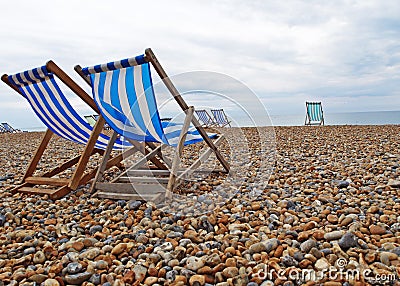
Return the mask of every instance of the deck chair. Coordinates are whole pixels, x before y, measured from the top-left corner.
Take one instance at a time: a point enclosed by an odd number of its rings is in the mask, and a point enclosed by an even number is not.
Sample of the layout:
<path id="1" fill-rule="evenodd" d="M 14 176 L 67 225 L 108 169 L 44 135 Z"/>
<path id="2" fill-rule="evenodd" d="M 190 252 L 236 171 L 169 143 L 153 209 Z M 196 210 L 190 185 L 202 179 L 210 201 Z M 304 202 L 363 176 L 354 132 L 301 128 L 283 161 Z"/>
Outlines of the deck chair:
<path id="1" fill-rule="evenodd" d="M 12 133 L 16 133 L 20 131 L 15 129 L 12 126 L 5 122 L 3 123 L 1 123 L 1 124 L 5 130 L 7 132 Z"/>
<path id="2" fill-rule="evenodd" d="M 32 194 L 47 194 L 52 199 L 57 199 L 76 189 L 80 185 L 87 183 L 96 173 L 96 169 L 85 173 L 85 168 L 90 157 L 96 153 L 102 154 L 108 145 L 109 137 L 101 133 L 105 121 L 101 117 L 92 128 L 71 106 L 57 82 L 56 77 L 60 80 L 76 94 L 80 96 L 94 111 L 98 112 L 97 106 L 88 94 L 81 88 L 53 62 L 50 61 L 44 66 L 9 76 L 5 74 L 1 77 L 3 81 L 26 99 L 36 114 L 48 128 L 24 175 L 21 184 L 11 190 L 13 194 L 17 192 Z M 85 145 L 82 154 L 62 163 L 53 169 L 38 176 L 34 174 L 38 164 L 53 134 L 58 135 L 67 140 Z M 133 148 L 129 148 L 106 163 L 106 168 L 119 164 L 125 154 L 133 153 Z M 60 173 L 76 165 L 74 172 L 70 178 L 59 178 Z M 127 145 L 118 139 L 112 147 L 116 150 L 121 150 Z"/>
<path id="3" fill-rule="evenodd" d="M 111 138 L 115 139 L 119 135 L 133 140 L 158 144 L 158 147 L 149 153 L 128 169 L 110 182 L 101 182 L 104 168 L 100 167 L 92 185 L 92 190 L 99 197 L 117 199 L 129 199 L 150 200 L 157 203 L 171 197 L 174 187 L 192 173 L 213 153 L 222 165 L 225 172 L 229 172 L 229 165 L 217 148 L 224 136 L 220 136 L 214 143 L 197 120 L 193 115 L 194 108 L 188 106 L 163 69 L 151 49 L 146 49 L 145 54 L 137 57 L 81 69 L 79 65 L 74 68 L 91 86 L 95 101 L 99 108 L 101 113 L 114 132 Z M 156 102 L 150 71 L 151 64 L 186 115 L 183 125 L 168 121 L 161 121 Z M 203 140 L 208 146 L 207 150 L 187 169 L 181 170 L 179 164 L 184 145 L 192 144 Z M 168 167 L 164 169 L 145 169 L 141 168 L 151 158 L 156 154 L 161 152 L 163 145 L 176 146 L 173 160 L 163 160 Z M 107 161 L 108 150 L 106 150 L 102 165 Z M 195 127 L 189 127 L 191 122 Z M 111 139 L 109 145 L 113 144 Z"/>
<path id="4" fill-rule="evenodd" d="M 84 116 L 88 124 L 93 127 L 96 123 L 97 120 L 95 119 L 94 115 L 86 115 Z"/>
<path id="5" fill-rule="evenodd" d="M 0 124 L 0 133 L 7 133 L 8 131 L 4 128 L 2 124 Z"/>
<path id="6" fill-rule="evenodd" d="M 211 127 L 215 125 L 217 125 L 216 124 L 212 118 L 209 114 L 205 109 L 201 109 L 203 110 L 195 110 L 196 113 L 198 117 L 199 121 L 203 122 L 203 127 Z"/>
<path id="7" fill-rule="evenodd" d="M 230 122 L 232 121 L 229 121 L 223 109 L 213 109 L 211 111 L 214 117 L 215 121 L 219 127 L 224 127 L 228 125 L 230 127 L 231 127 Z"/>
<path id="8" fill-rule="evenodd" d="M 306 112 L 305 125 L 324 125 L 324 118 L 323 113 L 322 106 L 321 102 L 306 102 Z"/>

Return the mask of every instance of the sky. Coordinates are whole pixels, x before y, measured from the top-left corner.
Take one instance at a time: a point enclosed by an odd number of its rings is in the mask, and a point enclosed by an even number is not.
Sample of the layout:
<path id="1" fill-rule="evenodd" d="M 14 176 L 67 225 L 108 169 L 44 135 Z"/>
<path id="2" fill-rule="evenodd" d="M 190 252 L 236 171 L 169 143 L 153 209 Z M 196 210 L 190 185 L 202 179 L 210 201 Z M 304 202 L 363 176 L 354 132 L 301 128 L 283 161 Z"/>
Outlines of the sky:
<path id="1" fill-rule="evenodd" d="M 2 5 L 0 12 L 1 36 L 0 55 L 0 73 L 12 74 L 43 65 L 51 58 L 90 94 L 89 89 L 73 70 L 75 64 L 87 66 L 135 56 L 143 53 L 146 48 L 151 47 L 167 72 L 173 78 L 185 74 L 180 84 L 184 85 L 195 81 L 198 77 L 187 76 L 192 72 L 209 72 L 209 78 L 200 85 L 193 83 L 193 89 L 230 90 L 234 86 L 231 82 L 239 82 L 254 94 L 257 100 L 237 91 L 235 101 L 246 101 L 248 107 L 266 108 L 271 115 L 305 114 L 305 101 L 322 101 L 325 113 L 400 110 L 400 1 L 394 0 L 327 1 L 299 0 L 277 1 L 262 0 L 198 1 L 162 1 L 48 0 L 34 1 L 16 0 L 12 4 Z M 0 122 L 8 122 L 18 128 L 34 128 L 43 126 L 30 108 L 26 100 L 1 82 L 0 87 Z M 193 93 L 188 100 L 196 106 L 211 107 L 226 107 L 228 112 L 234 110 L 224 99 Z M 92 112 L 77 97 L 66 91 L 67 96 L 76 109 L 84 115 Z"/>

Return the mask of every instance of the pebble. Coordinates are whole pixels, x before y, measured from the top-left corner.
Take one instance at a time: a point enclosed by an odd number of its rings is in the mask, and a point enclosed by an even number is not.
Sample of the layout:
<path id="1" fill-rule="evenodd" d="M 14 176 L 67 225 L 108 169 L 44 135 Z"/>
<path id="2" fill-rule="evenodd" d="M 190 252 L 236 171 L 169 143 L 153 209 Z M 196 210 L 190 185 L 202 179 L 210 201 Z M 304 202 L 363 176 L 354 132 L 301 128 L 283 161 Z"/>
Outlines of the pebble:
<path id="1" fill-rule="evenodd" d="M 33 275 L 29 277 L 29 280 L 39 284 L 43 282 L 47 279 L 48 280 L 51 280 L 46 278 L 49 276 L 42 274 L 33 274 Z M 50 283 L 52 281 L 48 282 Z"/>
<path id="2" fill-rule="evenodd" d="M 190 277 L 189 281 L 189 285 L 196 286 L 200 286 L 205 285 L 206 281 L 205 283 L 205 276 L 203 275 L 194 275 Z"/>
<path id="3" fill-rule="evenodd" d="M 276 249 L 278 246 L 279 242 L 280 241 L 275 238 L 265 241 L 256 243 L 250 246 L 250 249 L 249 249 L 251 253 L 259 253 L 264 251 L 265 252 L 271 252 L 269 251 Z"/>
<path id="4" fill-rule="evenodd" d="M 204 264 L 203 259 L 197 257 L 191 256 L 186 261 L 186 267 L 191 270 L 196 271 L 204 266 Z"/>
<path id="5" fill-rule="evenodd" d="M 318 259 L 315 263 L 315 267 L 318 271 L 327 270 L 329 268 L 330 264 L 326 258 L 322 258 Z"/>
<path id="6" fill-rule="evenodd" d="M 85 258 L 91 260 L 92 260 L 97 257 L 100 253 L 100 249 L 93 247 L 95 248 L 91 248 L 80 254 L 79 255 L 80 258 Z"/>
<path id="7" fill-rule="evenodd" d="M 68 273 L 71 274 L 75 274 L 81 272 L 82 268 L 83 268 L 81 264 L 77 262 L 72 262 L 68 264 L 66 268 Z"/>
<path id="8" fill-rule="evenodd" d="M 30 248 L 26 248 L 23 252 L 24 255 L 27 255 L 35 253 L 36 249 L 35 251 L 35 247 L 28 247 Z"/>
<path id="9" fill-rule="evenodd" d="M 36 252 L 33 258 L 33 262 L 36 264 L 41 264 L 45 262 L 46 261 L 46 257 L 44 253 L 41 251 L 37 251 L 39 252 Z"/>
<path id="10" fill-rule="evenodd" d="M 349 186 L 349 182 L 347 181 L 338 181 L 337 185 L 339 189 L 340 188 L 347 188 Z"/>
<path id="11" fill-rule="evenodd" d="M 235 267 L 225 267 L 227 268 L 223 269 L 222 274 L 225 278 L 232 278 L 238 275 L 239 274 L 239 270 Z"/>
<path id="12" fill-rule="evenodd" d="M 44 286 L 58 286 L 60 285 L 58 281 L 55 279 L 46 279 L 44 282 Z"/>
<path id="13" fill-rule="evenodd" d="M 400 188 L 400 180 L 389 179 L 388 184 L 388 186 L 395 188 Z"/>
<path id="14" fill-rule="evenodd" d="M 328 241 L 337 240 L 341 238 L 343 236 L 344 232 L 345 231 L 334 231 L 326 233 L 325 232 L 324 239 Z"/>
<path id="15" fill-rule="evenodd" d="M 384 264 L 388 266 L 392 266 L 391 265 L 390 261 L 397 260 L 399 258 L 397 254 L 389 252 L 381 252 L 380 255 L 380 261 Z"/>
<path id="16" fill-rule="evenodd" d="M 283 257 L 282 258 L 281 260 L 284 265 L 288 267 L 293 266 L 297 266 L 298 264 L 298 262 L 292 257 L 287 255 Z"/>
<path id="17" fill-rule="evenodd" d="M 84 273 L 73 274 L 69 274 L 65 275 L 65 280 L 68 284 L 72 284 L 77 285 L 81 284 L 89 279 L 92 275 L 91 273 L 87 272 L 82 272 Z"/>
<path id="18" fill-rule="evenodd" d="M 371 233 L 371 234 L 376 235 L 382 235 L 386 233 L 386 231 L 383 227 L 376 225 L 371 225 L 369 228 L 369 229 Z"/>
<path id="19" fill-rule="evenodd" d="M 349 232 L 347 232 L 341 237 L 338 243 L 342 250 L 347 251 L 349 248 L 354 247 L 357 245 L 357 238 L 353 233 Z"/>
<path id="20" fill-rule="evenodd" d="M 134 276 L 135 274 L 135 279 L 141 282 L 144 281 L 147 272 L 147 268 L 141 265 L 137 265 L 133 268 Z"/>
<path id="21" fill-rule="evenodd" d="M 304 242 L 300 245 L 300 248 L 302 252 L 307 253 L 314 247 L 315 247 L 317 243 L 316 242 L 315 240 L 311 239 L 308 240 Z"/>
<path id="22" fill-rule="evenodd" d="M 127 244 L 125 243 L 121 243 L 117 245 L 112 249 L 111 254 L 116 255 L 118 255 L 125 251 L 127 247 Z"/>

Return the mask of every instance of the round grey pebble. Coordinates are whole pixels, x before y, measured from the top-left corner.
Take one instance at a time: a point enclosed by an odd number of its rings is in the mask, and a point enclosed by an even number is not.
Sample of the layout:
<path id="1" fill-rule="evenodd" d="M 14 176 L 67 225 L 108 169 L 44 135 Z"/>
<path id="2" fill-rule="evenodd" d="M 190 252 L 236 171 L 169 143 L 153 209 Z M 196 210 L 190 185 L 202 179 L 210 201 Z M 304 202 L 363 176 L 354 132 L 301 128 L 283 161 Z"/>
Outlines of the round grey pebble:
<path id="1" fill-rule="evenodd" d="M 343 235 L 340 239 L 338 243 L 341 248 L 345 251 L 347 251 L 349 248 L 354 247 L 357 245 L 357 238 L 353 233 L 347 232 L 347 233 Z"/>
<path id="2" fill-rule="evenodd" d="M 82 265 L 80 263 L 76 262 L 72 262 L 68 264 L 66 268 L 67 268 L 67 272 L 70 274 L 74 274 L 79 273 L 82 269 Z"/>

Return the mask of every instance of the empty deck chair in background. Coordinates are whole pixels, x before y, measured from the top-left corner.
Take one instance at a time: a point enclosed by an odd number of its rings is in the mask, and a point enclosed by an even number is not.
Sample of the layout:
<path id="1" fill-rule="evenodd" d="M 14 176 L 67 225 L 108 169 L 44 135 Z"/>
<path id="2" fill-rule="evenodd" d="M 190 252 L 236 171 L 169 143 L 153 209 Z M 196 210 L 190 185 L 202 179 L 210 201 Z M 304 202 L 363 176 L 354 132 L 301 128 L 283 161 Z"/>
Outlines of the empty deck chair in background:
<path id="1" fill-rule="evenodd" d="M 324 118 L 323 113 L 322 106 L 321 102 L 306 102 L 306 112 L 305 125 L 324 125 Z"/>
<path id="2" fill-rule="evenodd" d="M 8 123 L 4 122 L 5 123 L 1 123 L 1 124 L 6 131 L 7 132 L 12 133 L 16 133 L 21 131 L 16 129 L 15 129 L 10 125 Z"/>
<path id="3" fill-rule="evenodd" d="M 4 128 L 2 124 L 0 124 L 0 133 L 7 133 L 8 131 Z"/>
<path id="4" fill-rule="evenodd" d="M 96 121 L 97 121 L 93 115 L 86 115 L 84 116 L 89 125 L 93 127 L 96 123 Z"/>
<path id="5" fill-rule="evenodd" d="M 212 118 L 206 110 L 202 109 L 203 110 L 195 110 L 196 113 L 200 121 L 203 122 L 203 127 L 211 127 L 215 125 L 217 125 L 216 124 Z"/>
<path id="6" fill-rule="evenodd" d="M 102 167 L 100 167 L 92 186 L 93 191 L 97 190 L 96 195 L 103 198 L 124 199 L 144 199 L 159 202 L 170 196 L 177 182 L 184 179 L 198 168 L 213 152 L 225 170 L 225 172 L 229 172 L 229 165 L 217 148 L 223 136 L 219 137 L 214 143 L 208 136 L 203 127 L 193 115 L 194 108 L 187 105 L 167 75 L 150 49 L 146 49 L 145 54 L 137 57 L 95 66 L 84 68 L 76 65 L 75 70 L 91 85 L 94 98 L 104 118 L 114 131 L 112 138 L 116 138 L 118 134 L 127 138 L 143 142 L 157 142 L 159 147 L 149 153 L 116 178 L 110 182 L 101 183 L 102 175 Z M 162 122 L 159 115 L 152 83 L 150 71 L 150 62 L 155 69 L 186 115 L 183 125 L 172 122 Z M 204 141 L 208 145 L 208 149 L 188 168 L 183 170 L 179 169 L 180 159 L 184 145 Z M 149 159 L 162 152 L 163 144 L 176 147 L 173 161 L 168 160 L 163 157 L 166 169 L 143 169 Z M 103 163 L 107 160 L 108 151 L 106 150 Z M 195 127 L 190 127 L 190 121 Z"/>
<path id="7" fill-rule="evenodd" d="M 101 133 L 104 123 L 104 119 L 100 118 L 93 128 L 72 108 L 56 80 L 56 76 L 76 94 L 80 96 L 94 111 L 98 112 L 97 106 L 91 97 L 53 62 L 49 61 L 45 66 L 19 73 L 11 76 L 4 75 L 0 78 L 8 85 L 24 97 L 29 103 L 36 114 L 48 128 L 37 150 L 27 168 L 20 185 L 11 190 L 12 193 L 18 192 L 36 194 L 48 194 L 50 198 L 55 199 L 62 197 L 79 186 L 88 182 L 96 174 L 96 169 L 85 173 L 85 169 L 90 156 L 96 153 L 103 153 L 109 142 L 109 137 Z M 53 134 L 57 134 L 64 139 L 85 145 L 83 153 L 38 176 L 34 174 L 38 164 Z M 107 168 L 120 163 L 124 157 L 123 153 L 116 156 L 105 164 Z M 63 176 L 62 172 L 76 165 L 75 170 L 70 178 L 60 178 L 59 175 Z M 121 150 L 125 145 L 119 139 L 113 146 L 115 150 Z M 132 153 L 132 148 L 128 148 L 125 153 Z"/>
<path id="8" fill-rule="evenodd" d="M 228 126 L 231 127 L 230 122 L 232 121 L 229 121 L 223 109 L 212 109 L 211 111 L 214 117 L 214 119 L 217 124 L 217 126 L 222 127 Z"/>

